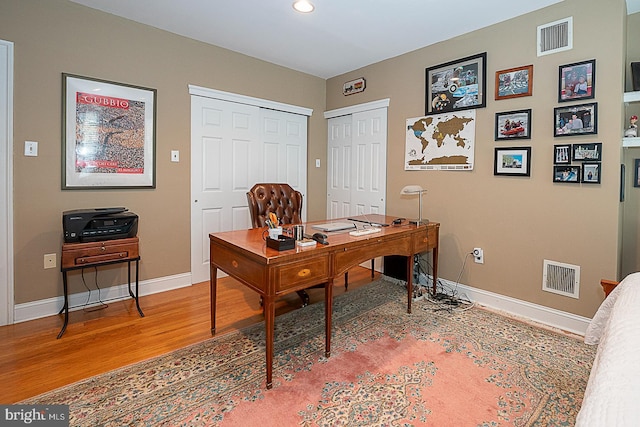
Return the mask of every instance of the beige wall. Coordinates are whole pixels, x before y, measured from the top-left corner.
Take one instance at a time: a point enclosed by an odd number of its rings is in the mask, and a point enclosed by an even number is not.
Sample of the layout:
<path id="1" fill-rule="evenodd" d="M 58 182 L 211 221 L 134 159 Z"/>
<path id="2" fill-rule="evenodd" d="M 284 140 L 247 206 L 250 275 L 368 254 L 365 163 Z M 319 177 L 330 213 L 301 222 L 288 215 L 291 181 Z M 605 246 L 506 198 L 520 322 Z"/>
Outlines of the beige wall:
<path id="1" fill-rule="evenodd" d="M 14 178 L 15 302 L 22 303 L 62 295 L 62 281 L 59 269 L 43 270 L 43 254 L 61 252 L 62 234 L 61 214 L 64 210 L 94 207 L 125 206 L 140 216 L 141 261 L 141 279 L 145 280 L 190 272 L 190 97 L 187 90 L 190 84 L 311 108 L 314 114 L 309 121 L 309 160 L 324 156 L 326 141 L 326 126 L 322 114 L 325 104 L 325 80 L 148 27 L 63 0 L 3 0 L 0 4 L 0 38 L 15 42 Z M 61 93 L 63 72 L 98 78 L 157 89 L 157 189 L 149 190 L 61 191 Z M 324 215 L 324 186 L 309 185 L 307 201 L 310 218 L 318 211 Z M 125 268 L 100 269 L 99 284 L 103 287 L 123 283 Z M 39 157 L 23 157 L 25 139 L 39 142 Z M 309 183 L 325 181 L 325 172 L 309 164 Z M 70 292 L 85 291 L 78 274 L 73 274 Z M 180 150 L 180 163 L 170 163 L 170 150 Z M 93 276 L 89 274 L 88 282 L 93 286 Z"/>
<path id="2" fill-rule="evenodd" d="M 428 190 L 425 199 L 425 216 L 441 223 L 440 273 L 444 278 L 454 281 L 458 278 L 467 253 L 476 247 L 484 248 L 485 262 L 482 266 L 468 258 L 460 282 L 474 287 L 580 315 L 592 316 L 603 297 L 599 279 L 617 277 L 619 206 L 618 200 L 621 126 L 621 93 L 624 85 L 623 74 L 625 33 L 622 24 L 626 16 L 624 0 L 602 2 L 590 1 L 587 8 L 580 0 L 566 0 L 557 5 L 330 79 L 327 83 L 327 110 L 389 97 L 388 213 L 405 216 L 415 215 L 417 201 L 396 196 L 405 184 L 420 184 Z M 431 171 L 404 171 L 405 119 L 424 115 L 425 68 L 487 51 L 487 108 L 477 109 L 475 160 L 474 170 L 469 172 Z M 558 66 L 593 58 L 597 60 L 598 135 L 553 138 L 553 109 L 557 106 Z M 513 146 L 532 146 L 531 177 L 497 177 L 493 175 L 494 147 L 511 145 L 494 141 L 495 112 L 532 108 L 532 139 L 513 141 Z M 602 185 L 576 185 L 552 183 L 553 144 L 577 142 L 603 142 Z M 541 291 L 543 259 L 573 264 L 581 267 L 580 300 Z M 536 26 L 573 15 L 574 31 L 574 50 L 540 57 L 536 56 Z M 529 64 L 534 64 L 533 96 L 494 101 L 495 71 Z M 365 93 L 345 97 L 340 93 L 343 82 L 362 76 L 368 83 Z"/>
<path id="3" fill-rule="evenodd" d="M 314 158 L 326 159 L 326 126 L 322 111 L 390 97 L 388 159 L 387 210 L 391 215 L 414 216 L 417 202 L 397 196 L 403 185 L 419 183 L 429 190 L 425 198 L 425 215 L 441 224 L 440 276 L 455 282 L 468 252 L 478 245 L 485 249 L 485 265 L 478 265 L 468 259 L 460 281 L 464 284 L 584 316 L 591 316 L 602 299 L 599 279 L 617 277 L 619 212 L 618 179 L 620 158 L 621 96 L 623 85 L 625 0 L 603 2 L 567 0 L 554 6 L 325 81 L 313 77 L 128 21 L 62 0 L 3 0 L 0 4 L 0 38 L 15 42 L 14 181 L 15 294 L 17 304 L 60 295 L 63 291 L 58 269 L 43 270 L 43 253 L 61 253 L 61 212 L 67 209 L 121 205 L 141 215 L 141 280 L 189 272 L 189 187 L 190 108 L 187 87 L 188 83 L 311 108 L 315 111 L 309 122 L 309 186 L 307 199 L 310 220 L 325 216 L 326 169 L 312 167 Z M 61 191 L 61 75 L 66 72 L 158 89 L 157 184 L 156 190 Z M 404 172 L 404 119 L 424 114 L 424 68 L 484 51 L 488 54 L 487 108 L 477 110 L 475 169 L 470 172 Z M 589 59 L 597 59 L 598 136 L 552 138 L 553 109 L 557 104 L 558 65 Z M 533 108 L 532 140 L 513 144 L 533 146 L 531 178 L 493 177 L 493 148 L 498 145 L 493 139 L 495 112 Z M 579 141 L 604 143 L 602 184 L 593 186 L 553 184 L 551 180 L 553 144 Z M 580 300 L 541 292 L 543 258 L 578 265 L 582 268 Z M 574 16 L 574 50 L 536 58 L 535 26 L 569 16 Z M 493 101 L 495 71 L 533 63 L 534 87 L 532 97 Z M 366 92 L 344 98 L 341 92 L 343 82 L 359 77 L 367 78 Z M 121 268 L 99 274 L 104 286 L 123 283 Z M 22 156 L 24 140 L 40 141 L 38 158 Z M 181 163 L 171 163 L 168 155 L 173 148 L 181 151 Z M 75 275 L 70 292 L 85 290 Z"/>

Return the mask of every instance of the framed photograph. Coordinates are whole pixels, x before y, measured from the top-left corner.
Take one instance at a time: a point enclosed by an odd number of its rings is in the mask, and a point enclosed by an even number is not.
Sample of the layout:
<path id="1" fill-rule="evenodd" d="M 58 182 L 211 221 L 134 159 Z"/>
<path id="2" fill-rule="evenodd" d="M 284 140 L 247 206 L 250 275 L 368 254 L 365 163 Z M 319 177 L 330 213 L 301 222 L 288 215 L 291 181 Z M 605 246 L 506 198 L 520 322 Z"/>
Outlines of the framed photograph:
<path id="1" fill-rule="evenodd" d="M 634 159 L 634 187 L 640 187 L 640 159 Z"/>
<path id="2" fill-rule="evenodd" d="M 553 181 L 558 182 L 579 183 L 581 176 L 581 167 L 578 165 L 553 165 Z"/>
<path id="3" fill-rule="evenodd" d="M 426 73 L 425 115 L 486 107 L 486 52 L 480 54 L 472 56 L 427 68 Z"/>
<path id="4" fill-rule="evenodd" d="M 495 148 L 494 165 L 494 175 L 519 176 L 530 176 L 531 162 L 531 147 L 503 147 L 499 148 Z"/>
<path id="5" fill-rule="evenodd" d="M 495 140 L 516 139 L 531 139 L 531 109 L 523 110 L 507 112 L 496 113 L 495 118 Z"/>
<path id="6" fill-rule="evenodd" d="M 526 66 L 497 71 L 495 77 L 495 100 L 499 100 L 532 95 L 533 81 L 533 65 L 528 65 Z"/>
<path id="7" fill-rule="evenodd" d="M 568 164 L 571 162 L 572 154 L 572 148 L 571 144 L 561 144 L 557 145 L 554 145 L 554 164 Z"/>
<path id="8" fill-rule="evenodd" d="M 565 102 L 569 101 L 591 99 L 595 98 L 595 59 L 591 60 L 572 64 L 562 65 L 559 68 L 559 79 L 558 102 Z"/>
<path id="9" fill-rule="evenodd" d="M 573 161 L 602 161 L 602 143 L 581 143 L 577 144 L 572 144 L 572 157 Z"/>
<path id="10" fill-rule="evenodd" d="M 582 165 L 582 183 L 587 184 L 601 184 L 601 162 L 584 162 Z"/>
<path id="11" fill-rule="evenodd" d="M 597 103 L 588 103 L 584 104 L 554 108 L 554 137 L 577 135 L 597 134 Z"/>
<path id="12" fill-rule="evenodd" d="M 156 90 L 137 86 L 84 77 L 63 73 L 62 174 L 62 190 L 79 189 L 155 188 Z"/>

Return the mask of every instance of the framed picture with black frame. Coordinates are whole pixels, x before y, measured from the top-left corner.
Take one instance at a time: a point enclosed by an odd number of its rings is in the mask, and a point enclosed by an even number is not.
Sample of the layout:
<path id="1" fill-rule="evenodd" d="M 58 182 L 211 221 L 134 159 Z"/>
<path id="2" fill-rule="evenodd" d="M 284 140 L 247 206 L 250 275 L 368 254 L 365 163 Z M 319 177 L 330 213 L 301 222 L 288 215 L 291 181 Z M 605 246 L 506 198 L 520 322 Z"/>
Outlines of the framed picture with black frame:
<path id="1" fill-rule="evenodd" d="M 496 147 L 494 154 L 494 175 L 513 176 L 530 176 L 531 164 L 531 147 Z"/>
<path id="2" fill-rule="evenodd" d="M 587 184 L 601 184 L 601 162 L 584 162 L 582 165 L 582 183 Z"/>
<path id="3" fill-rule="evenodd" d="M 553 164 L 570 164 L 572 156 L 572 144 L 558 144 L 554 146 L 554 159 Z"/>
<path id="4" fill-rule="evenodd" d="M 496 113 L 495 118 L 495 140 L 527 139 L 531 139 L 531 109 L 506 112 Z"/>
<path id="5" fill-rule="evenodd" d="M 566 102 L 570 101 L 591 99 L 595 98 L 595 93 L 596 59 L 559 66 L 559 77 L 558 102 Z"/>
<path id="6" fill-rule="evenodd" d="M 640 159 L 634 159 L 634 187 L 640 187 Z"/>
<path id="7" fill-rule="evenodd" d="M 602 143 L 579 143 L 577 144 L 572 144 L 572 161 L 602 161 Z"/>
<path id="8" fill-rule="evenodd" d="M 597 134 L 597 102 L 584 104 L 559 107 L 554 108 L 554 137 L 559 137 L 577 135 Z"/>
<path id="9" fill-rule="evenodd" d="M 436 114 L 469 109 L 482 108 L 486 106 L 486 51 L 479 54 L 441 64 L 426 69 L 425 115 Z"/>
<path id="10" fill-rule="evenodd" d="M 580 183 L 581 173 L 581 167 L 578 165 L 553 165 L 553 182 Z"/>

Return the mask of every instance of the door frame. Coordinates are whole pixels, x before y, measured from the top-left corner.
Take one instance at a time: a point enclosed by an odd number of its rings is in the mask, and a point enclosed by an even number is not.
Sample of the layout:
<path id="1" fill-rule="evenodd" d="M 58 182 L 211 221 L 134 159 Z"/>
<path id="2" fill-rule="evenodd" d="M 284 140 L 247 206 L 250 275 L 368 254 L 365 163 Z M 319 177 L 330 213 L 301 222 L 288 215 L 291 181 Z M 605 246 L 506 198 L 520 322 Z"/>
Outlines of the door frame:
<path id="1" fill-rule="evenodd" d="M 3 165 L 4 171 L 0 180 L 0 199 L 5 202 L 0 213 L 0 269 L 2 277 L 0 277 L 0 326 L 14 324 L 14 284 L 13 221 L 13 102 L 14 62 L 14 43 L 0 39 L 0 53 L 1 59 L 0 64 L 4 65 L 0 75 L 0 95 L 0 99 L 4 99 L 0 108 L 0 161 Z"/>

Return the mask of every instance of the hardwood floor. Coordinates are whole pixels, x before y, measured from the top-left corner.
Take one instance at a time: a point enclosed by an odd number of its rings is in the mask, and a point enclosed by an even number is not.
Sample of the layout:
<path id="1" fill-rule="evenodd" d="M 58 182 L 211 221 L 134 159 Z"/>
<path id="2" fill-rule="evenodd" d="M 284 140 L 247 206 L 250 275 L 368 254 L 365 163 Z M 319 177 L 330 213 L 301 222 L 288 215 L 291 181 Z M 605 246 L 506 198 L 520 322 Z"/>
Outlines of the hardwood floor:
<path id="1" fill-rule="evenodd" d="M 63 317 L 58 315 L 12 325 L 0 327 L 0 339 L 2 343 L 0 357 L 0 404 L 9 404 L 102 373 L 160 355 L 211 338 L 210 327 L 209 282 L 204 282 L 185 288 L 142 297 L 139 302 L 146 317 L 140 318 L 133 299 L 108 303 L 108 308 L 95 311 L 78 310 L 70 313 L 69 326 L 61 339 L 55 339 L 62 325 Z M 229 277 L 218 280 L 218 293 L 217 336 L 263 321 L 258 295 Z M 371 282 L 370 270 L 358 267 L 349 271 L 349 290 Z M 300 298 L 294 293 L 277 300 L 276 316 L 300 307 Z M 309 289 L 311 304 L 323 303 L 324 289 Z M 336 279 L 334 296 L 344 293 L 344 282 Z"/>

